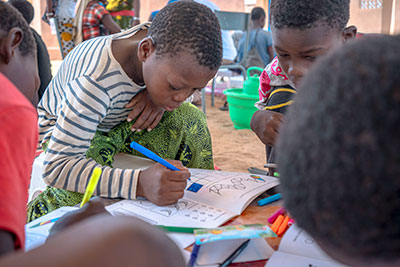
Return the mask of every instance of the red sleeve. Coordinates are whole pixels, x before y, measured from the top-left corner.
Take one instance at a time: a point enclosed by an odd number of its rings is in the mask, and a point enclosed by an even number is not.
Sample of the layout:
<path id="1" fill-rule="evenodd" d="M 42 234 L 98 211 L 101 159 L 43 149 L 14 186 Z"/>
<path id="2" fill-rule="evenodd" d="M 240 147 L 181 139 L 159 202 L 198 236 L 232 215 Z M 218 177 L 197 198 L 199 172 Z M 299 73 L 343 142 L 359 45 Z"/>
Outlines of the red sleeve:
<path id="1" fill-rule="evenodd" d="M 95 10 L 95 16 L 98 21 L 100 21 L 104 16 L 104 15 L 109 14 L 109 13 L 104 7 L 99 4 L 97 4 Z"/>
<path id="2" fill-rule="evenodd" d="M 262 100 L 266 100 L 269 96 L 271 88 L 270 81 L 271 83 L 271 81 L 266 70 L 267 69 L 264 69 L 260 77 L 259 96 L 259 100 L 264 101 Z"/>
<path id="3" fill-rule="evenodd" d="M 0 110 L 0 151 L 1 155 L 0 162 L 0 229 L 11 232 L 15 238 L 15 248 L 24 248 L 24 226 L 26 222 L 26 208 L 28 197 L 28 190 L 30 179 L 32 165 L 35 155 L 38 134 L 37 125 L 37 115 L 33 107 L 21 105 L 15 105 L 11 107 L 6 107 Z"/>

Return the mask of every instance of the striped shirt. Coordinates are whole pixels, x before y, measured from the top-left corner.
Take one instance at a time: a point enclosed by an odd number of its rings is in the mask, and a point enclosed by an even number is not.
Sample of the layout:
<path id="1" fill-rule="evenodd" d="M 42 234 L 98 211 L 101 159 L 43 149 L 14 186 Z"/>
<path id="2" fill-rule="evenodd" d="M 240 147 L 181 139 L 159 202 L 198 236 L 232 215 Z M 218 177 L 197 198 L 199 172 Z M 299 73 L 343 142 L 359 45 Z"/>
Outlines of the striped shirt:
<path id="1" fill-rule="evenodd" d="M 127 38 L 131 37 L 141 29 L 148 29 L 149 23 L 138 26 L 124 32 L 109 36 L 95 38 L 80 44 L 65 58 L 58 72 L 49 85 L 38 107 L 39 119 L 39 144 L 48 143 L 44 161 L 43 178 L 50 186 L 83 193 L 94 168 L 100 166 L 93 159 L 87 159 L 85 155 L 95 134 L 96 130 L 107 132 L 113 127 L 126 120 L 131 110 L 124 107 L 137 93 L 144 89 L 133 82 L 124 71 L 113 55 L 111 47 L 112 40 Z M 134 170 L 105 167 L 102 170 L 102 174 L 95 194 L 105 197 L 130 199 L 133 191 L 132 185 Z"/>

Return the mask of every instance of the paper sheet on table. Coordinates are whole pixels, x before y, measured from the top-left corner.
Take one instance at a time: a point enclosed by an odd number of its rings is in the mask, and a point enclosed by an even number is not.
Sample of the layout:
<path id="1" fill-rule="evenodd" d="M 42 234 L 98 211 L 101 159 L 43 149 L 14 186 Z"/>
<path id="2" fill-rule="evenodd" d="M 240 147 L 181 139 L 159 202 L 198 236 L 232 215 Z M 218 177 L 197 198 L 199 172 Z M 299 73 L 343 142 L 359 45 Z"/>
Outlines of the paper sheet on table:
<path id="1" fill-rule="evenodd" d="M 55 223 L 51 223 L 36 227 L 33 228 L 31 227 L 39 223 L 49 221 L 49 220 L 61 217 L 67 213 L 67 212 L 72 211 L 78 209 L 77 207 L 62 207 L 58 209 L 35 220 L 25 225 L 25 251 L 28 251 L 45 243 L 46 240 L 49 234 L 50 229 Z"/>
<path id="2" fill-rule="evenodd" d="M 131 169 L 147 169 L 157 163 L 147 158 L 131 155 L 124 153 L 119 153 L 114 156 L 114 160 L 113 165 L 114 168 Z"/>
<path id="3" fill-rule="evenodd" d="M 189 246 L 194 243 L 194 236 L 193 234 L 185 233 L 167 233 L 167 234 L 181 250 Z"/>
<path id="4" fill-rule="evenodd" d="M 320 266 L 333 267 L 346 266 L 332 260 L 317 244 L 313 238 L 309 236 L 306 232 L 295 225 L 292 225 L 282 238 L 278 251 L 273 254 L 266 264 L 267 267 L 273 267 L 278 266 L 286 267 Z"/>
<path id="5" fill-rule="evenodd" d="M 62 207 L 35 220 L 26 225 L 25 226 L 25 251 L 28 251 L 45 243 L 46 240 L 49 234 L 50 228 L 55 224 L 52 223 L 32 228 L 31 227 L 39 223 L 48 221 L 55 218 L 58 218 L 64 215 L 68 212 L 78 209 L 77 207 Z M 176 244 L 180 248 L 185 248 L 194 243 L 194 234 L 176 233 L 168 233 L 168 235 Z"/>
<path id="6" fill-rule="evenodd" d="M 275 266 L 284 267 L 337 267 L 344 266 L 337 263 L 330 261 L 321 260 L 313 258 L 301 256 L 291 254 L 283 253 L 278 251 L 273 254 L 273 255 L 268 261 L 266 267 L 277 267 Z"/>
<path id="7" fill-rule="evenodd" d="M 196 266 L 212 265 L 216 265 L 220 264 L 230 256 L 246 239 L 237 239 L 233 240 L 226 240 L 213 242 L 201 245 L 198 256 L 196 262 Z M 250 242 L 246 248 L 239 255 L 233 262 L 244 262 L 262 260 L 267 259 L 273 254 L 273 250 L 267 243 L 264 238 L 253 238 Z"/>

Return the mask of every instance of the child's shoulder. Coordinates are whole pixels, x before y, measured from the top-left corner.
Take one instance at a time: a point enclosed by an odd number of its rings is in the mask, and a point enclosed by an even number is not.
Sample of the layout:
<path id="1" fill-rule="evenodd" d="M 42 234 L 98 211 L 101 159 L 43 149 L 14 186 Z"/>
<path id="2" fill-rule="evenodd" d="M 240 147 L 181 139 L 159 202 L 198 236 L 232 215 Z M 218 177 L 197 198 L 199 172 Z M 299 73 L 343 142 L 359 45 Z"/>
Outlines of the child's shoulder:
<path id="1" fill-rule="evenodd" d="M 34 108 L 30 102 L 28 100 L 14 85 L 11 81 L 7 79 L 4 75 L 0 73 L 0 82 L 2 90 L 0 100 L 0 112 L 3 111 L 5 112 L 11 108 L 16 108 L 20 109 L 23 108 L 33 112 L 33 114 L 37 114 Z"/>

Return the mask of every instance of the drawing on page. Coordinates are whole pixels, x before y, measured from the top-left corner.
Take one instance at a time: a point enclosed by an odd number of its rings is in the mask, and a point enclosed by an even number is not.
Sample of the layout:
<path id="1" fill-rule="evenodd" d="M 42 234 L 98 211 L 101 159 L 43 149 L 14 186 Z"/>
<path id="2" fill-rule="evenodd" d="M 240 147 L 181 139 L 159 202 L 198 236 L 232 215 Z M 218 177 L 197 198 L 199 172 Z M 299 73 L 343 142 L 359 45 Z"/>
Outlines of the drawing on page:
<path id="1" fill-rule="evenodd" d="M 252 177 L 250 178 L 233 178 L 230 180 L 231 184 L 215 184 L 209 187 L 209 192 L 212 192 L 222 196 L 221 191 L 222 190 L 245 190 L 246 188 L 245 182 L 265 183 L 265 180 L 259 177 L 257 178 Z"/>
<path id="2" fill-rule="evenodd" d="M 193 220 L 199 221 L 203 223 L 206 223 L 214 220 L 225 213 L 225 212 L 217 208 L 202 204 L 196 204 L 196 205 L 192 207 L 184 212 L 184 217 L 189 218 Z"/>
<path id="3" fill-rule="evenodd" d="M 314 239 L 310 238 L 308 238 L 304 240 L 304 243 L 309 245 L 310 244 L 314 244 L 315 240 L 314 242 Z"/>
<path id="4" fill-rule="evenodd" d="M 136 205 L 147 210 L 158 214 L 163 216 L 168 217 L 172 216 L 180 211 L 180 210 L 185 209 L 190 205 L 189 201 L 182 199 L 177 201 L 178 202 L 174 204 L 166 206 L 158 206 L 154 204 L 149 201 L 143 200 L 137 201 L 139 202 L 134 202 L 134 205 Z"/>
<path id="5" fill-rule="evenodd" d="M 314 239 L 310 237 L 305 237 L 307 238 L 304 238 L 303 242 L 308 245 L 311 245 L 315 243 Z M 294 238 L 292 242 L 296 243 L 298 240 L 301 240 L 300 236 L 303 234 L 303 230 L 302 230 L 298 231 L 298 232 Z M 298 241 L 300 242 L 302 241 Z"/>
<path id="6" fill-rule="evenodd" d="M 203 187 L 203 185 L 198 183 L 192 183 L 186 190 L 196 193 Z"/>

